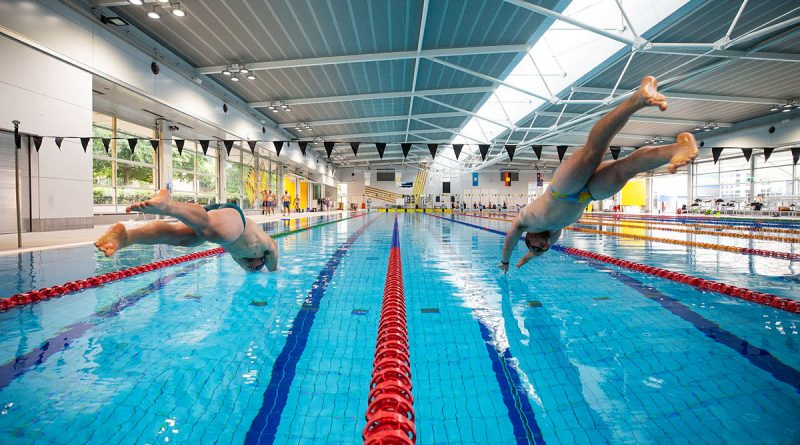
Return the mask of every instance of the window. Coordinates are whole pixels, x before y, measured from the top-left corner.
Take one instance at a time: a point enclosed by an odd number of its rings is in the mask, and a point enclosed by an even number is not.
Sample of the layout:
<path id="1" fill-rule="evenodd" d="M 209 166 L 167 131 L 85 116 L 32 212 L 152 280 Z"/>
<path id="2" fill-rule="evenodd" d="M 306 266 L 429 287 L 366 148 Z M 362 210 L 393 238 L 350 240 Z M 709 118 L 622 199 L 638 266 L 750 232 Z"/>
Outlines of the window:
<path id="1" fill-rule="evenodd" d="M 216 202 L 217 194 L 217 149 L 208 148 L 207 154 L 202 154 L 202 149 L 196 142 L 186 140 L 181 154 L 173 142 L 172 155 L 173 177 L 172 175 L 173 196 L 176 200 L 187 202 L 194 202 L 205 205 Z"/>
<path id="2" fill-rule="evenodd" d="M 156 190 L 157 166 L 157 156 L 147 140 L 156 136 L 154 130 L 94 112 L 93 119 L 93 200 L 95 212 L 121 212 L 128 204 L 151 197 Z M 140 139 L 132 151 L 127 139 Z M 102 140 L 104 138 L 110 139 L 107 152 Z"/>
<path id="3" fill-rule="evenodd" d="M 791 150 L 786 149 L 782 151 L 774 151 L 767 161 L 763 153 L 754 154 L 755 160 L 754 181 L 755 195 L 793 195 L 793 161 Z"/>

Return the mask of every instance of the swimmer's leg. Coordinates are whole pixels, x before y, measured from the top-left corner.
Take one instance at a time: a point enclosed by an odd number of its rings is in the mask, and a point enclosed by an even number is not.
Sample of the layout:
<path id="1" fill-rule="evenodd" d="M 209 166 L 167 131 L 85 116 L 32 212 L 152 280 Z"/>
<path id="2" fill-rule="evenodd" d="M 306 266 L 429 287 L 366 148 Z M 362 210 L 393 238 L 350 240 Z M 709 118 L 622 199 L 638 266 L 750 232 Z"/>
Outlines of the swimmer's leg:
<path id="1" fill-rule="evenodd" d="M 107 256 L 111 256 L 120 249 L 135 244 L 165 244 L 188 247 L 196 246 L 204 242 L 192 229 L 180 222 L 172 223 L 161 221 L 156 221 L 128 229 L 120 223 L 113 225 L 93 244 Z"/>
<path id="2" fill-rule="evenodd" d="M 572 194 L 580 192 L 588 182 L 608 151 L 608 146 L 615 135 L 624 127 L 628 120 L 635 112 L 648 106 L 658 106 L 662 111 L 667 109 L 666 98 L 658 92 L 656 79 L 651 76 L 646 76 L 642 81 L 639 90 L 597 122 L 593 127 L 584 146 L 575 152 L 558 167 L 550 185 L 557 191 L 564 194 Z"/>
<path id="3" fill-rule="evenodd" d="M 595 172 L 588 185 L 594 199 L 599 200 L 605 199 L 617 193 L 631 179 L 638 174 L 649 171 L 669 163 L 669 173 L 675 173 L 678 168 L 688 164 L 697 157 L 698 151 L 695 138 L 689 133 L 680 133 L 677 138 L 677 142 L 669 145 L 641 147 L 625 158 L 615 161 L 604 162 Z"/>

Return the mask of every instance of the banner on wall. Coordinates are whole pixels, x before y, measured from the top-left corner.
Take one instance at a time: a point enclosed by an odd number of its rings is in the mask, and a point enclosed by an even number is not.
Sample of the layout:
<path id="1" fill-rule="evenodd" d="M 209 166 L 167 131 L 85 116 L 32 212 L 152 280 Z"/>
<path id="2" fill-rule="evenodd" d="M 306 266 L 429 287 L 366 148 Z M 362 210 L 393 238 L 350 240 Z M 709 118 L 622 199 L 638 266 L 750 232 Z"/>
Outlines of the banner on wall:
<path id="1" fill-rule="evenodd" d="M 398 171 L 395 171 L 395 184 L 397 188 L 403 187 L 402 186 L 402 172 Z"/>
<path id="2" fill-rule="evenodd" d="M 477 172 L 473 172 L 472 175 L 472 185 L 473 187 L 477 187 L 479 184 L 479 173 Z"/>

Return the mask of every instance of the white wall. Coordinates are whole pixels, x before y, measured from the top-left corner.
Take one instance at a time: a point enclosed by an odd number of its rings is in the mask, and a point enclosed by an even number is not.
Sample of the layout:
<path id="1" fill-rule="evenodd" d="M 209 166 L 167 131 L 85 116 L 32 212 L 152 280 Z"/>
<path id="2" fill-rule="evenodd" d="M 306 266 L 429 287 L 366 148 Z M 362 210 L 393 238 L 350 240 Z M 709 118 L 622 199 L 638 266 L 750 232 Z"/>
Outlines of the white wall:
<path id="1" fill-rule="evenodd" d="M 0 97 L 2 101 L 0 108 L 0 127 L 12 128 L 11 120 L 21 120 L 20 131 L 43 135 L 90 135 L 92 118 L 92 79 L 90 74 L 39 52 L 6 37 L 0 36 L 0 52 L 3 56 L 4 67 L 0 72 Z M 92 162 L 91 151 L 85 154 L 78 140 L 72 139 L 64 141 L 59 152 L 52 139 L 46 139 L 38 155 L 33 149 L 31 167 L 32 219 L 71 218 L 92 218 Z"/>
<path id="2" fill-rule="evenodd" d="M 704 142 L 704 146 L 701 150 L 703 155 L 710 155 L 711 147 L 738 147 L 742 148 L 788 146 L 800 144 L 800 111 L 794 111 L 787 113 L 779 113 L 788 115 L 781 122 L 761 125 L 745 129 L 730 131 L 713 137 L 703 138 L 701 134 L 696 136 L 699 142 Z M 776 130 L 772 134 L 768 131 L 771 126 Z M 723 150 L 723 155 L 727 154 Z"/>

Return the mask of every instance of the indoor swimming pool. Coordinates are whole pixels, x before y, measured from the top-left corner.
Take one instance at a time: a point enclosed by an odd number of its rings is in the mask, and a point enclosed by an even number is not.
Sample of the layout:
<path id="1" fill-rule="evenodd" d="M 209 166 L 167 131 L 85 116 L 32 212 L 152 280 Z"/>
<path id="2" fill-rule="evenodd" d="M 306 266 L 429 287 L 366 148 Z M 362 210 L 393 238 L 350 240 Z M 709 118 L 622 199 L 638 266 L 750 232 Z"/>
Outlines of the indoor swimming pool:
<path id="1" fill-rule="evenodd" d="M 0 442 L 17 444 L 158 443 L 362 444 L 382 304 L 393 245 L 401 257 L 417 444 L 769 443 L 788 444 L 800 442 L 800 426 L 793 420 L 800 407 L 800 315 L 556 250 L 504 276 L 497 267 L 507 223 L 502 216 L 373 212 L 342 217 L 315 217 L 263 225 L 270 234 L 292 231 L 279 237 L 280 265 L 278 273 L 245 273 L 229 256 L 210 256 L 143 273 L 45 301 L 0 312 Z M 729 229 L 691 229 L 715 234 L 668 231 L 694 227 L 679 220 L 601 220 L 588 215 L 575 227 L 638 237 L 566 230 L 559 244 L 790 298 L 799 298 L 798 260 L 713 249 L 715 245 L 797 254 L 796 244 L 776 240 L 793 232 L 762 239 L 722 237 Z M 208 244 L 193 248 L 138 246 L 106 259 L 91 246 L 0 256 L 0 297 L 209 249 Z M 523 254 L 524 244 L 519 243 L 511 264 Z M 671 244 L 642 237 L 678 240 L 685 244 Z"/>

